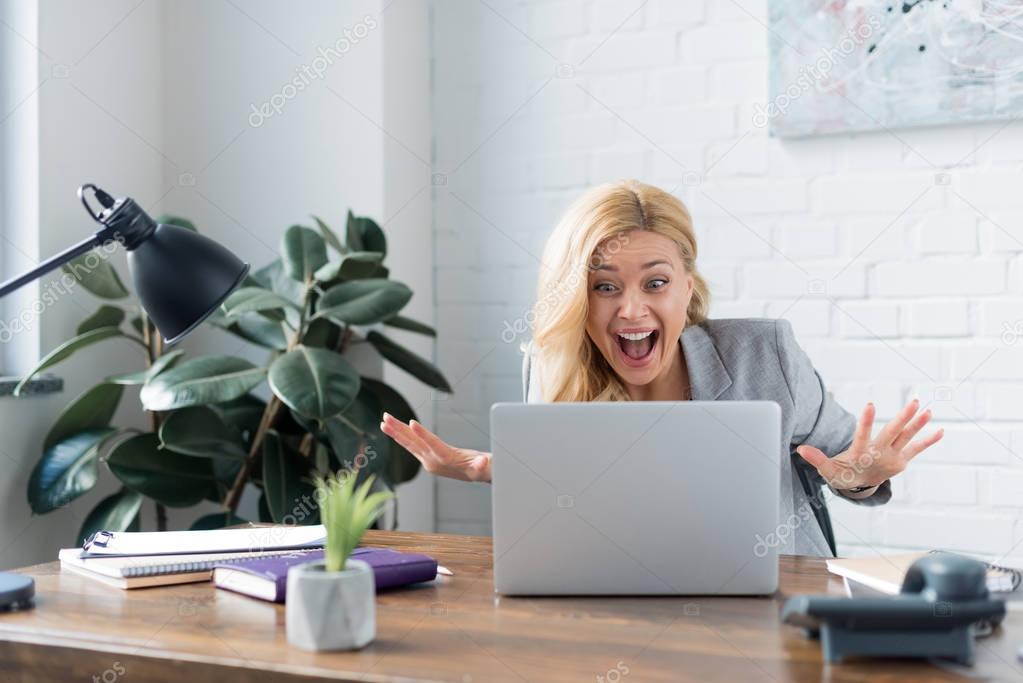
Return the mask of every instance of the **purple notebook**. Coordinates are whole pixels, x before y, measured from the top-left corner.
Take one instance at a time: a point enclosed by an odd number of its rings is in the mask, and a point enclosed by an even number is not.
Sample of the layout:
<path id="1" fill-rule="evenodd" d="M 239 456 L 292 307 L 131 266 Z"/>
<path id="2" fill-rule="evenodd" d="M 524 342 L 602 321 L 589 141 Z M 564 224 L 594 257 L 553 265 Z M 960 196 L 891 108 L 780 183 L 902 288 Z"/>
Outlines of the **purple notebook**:
<path id="1" fill-rule="evenodd" d="M 213 582 L 218 587 L 262 599 L 280 603 L 285 602 L 288 569 L 295 565 L 324 559 L 324 550 L 299 551 L 282 555 L 234 562 L 221 562 L 214 565 Z M 377 590 L 401 586 L 435 579 L 437 574 L 437 560 L 423 554 L 402 552 L 387 548 L 356 548 L 350 557 L 364 561 L 373 569 Z"/>

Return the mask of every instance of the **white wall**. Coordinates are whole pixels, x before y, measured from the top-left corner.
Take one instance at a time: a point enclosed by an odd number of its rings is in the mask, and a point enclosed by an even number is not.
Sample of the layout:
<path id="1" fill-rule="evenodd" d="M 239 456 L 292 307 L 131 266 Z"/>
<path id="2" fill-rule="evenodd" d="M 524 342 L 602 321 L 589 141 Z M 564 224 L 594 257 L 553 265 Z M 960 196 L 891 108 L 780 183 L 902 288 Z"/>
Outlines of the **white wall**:
<path id="1" fill-rule="evenodd" d="M 376 218 L 389 237 L 388 264 L 393 278 L 407 283 L 416 292 L 407 314 L 430 323 L 433 313 L 429 192 L 420 191 L 429 181 L 429 171 L 407 149 L 428 159 L 430 138 L 426 7 L 420 3 L 371 1 L 305 3 L 301 13 L 281 2 L 214 3 L 192 0 L 162 3 L 164 15 L 163 51 L 164 149 L 168 158 L 164 195 L 153 207 L 155 211 L 184 215 L 258 268 L 276 257 L 284 230 L 294 223 L 310 224 L 313 213 L 343 234 L 347 209 Z M 399 524 L 405 530 L 433 530 L 433 480 L 424 474 L 400 489 Z M 187 340 L 184 347 L 209 353 L 250 353 L 261 362 L 261 353 L 218 331 L 206 328 Z M 430 393 L 405 373 L 387 365 L 384 378 L 414 405 L 428 405 Z M 431 358 L 433 342 L 420 336 L 388 329 L 385 333 Z M 252 113 L 273 100 L 281 105 L 269 118 Z M 320 77 L 307 76 L 304 68 L 319 69 Z M 302 78 L 303 88 L 291 90 L 294 78 Z M 336 45 L 348 35 L 351 42 Z"/>
<path id="2" fill-rule="evenodd" d="M 486 408 L 496 400 L 520 400 L 518 340 L 502 342 L 505 323 L 521 319 L 532 299 L 542 243 L 564 206 L 586 186 L 632 176 L 676 192 L 693 212 L 701 251 L 698 262 L 713 286 L 712 317 L 758 316 L 787 317 L 839 402 L 855 413 L 871 398 L 885 419 L 917 392 L 947 436 L 894 481 L 895 499 L 884 508 L 861 508 L 839 501 L 831 506 L 841 552 L 940 546 L 994 555 L 1023 555 L 1023 340 L 1001 336 L 1006 326 L 1023 333 L 1023 194 L 1019 190 L 1023 127 L 1005 122 L 793 140 L 774 139 L 753 123 L 754 104 L 767 102 L 766 1 L 718 2 L 691 0 L 623 4 L 598 0 L 488 4 L 468 0 L 436 3 L 433 26 L 436 165 L 447 173 L 447 185 L 434 191 L 438 316 L 442 344 L 440 366 L 458 381 L 455 399 L 438 406 L 440 435 L 461 446 L 488 449 Z M 485 486 L 440 482 L 437 513 L 441 530 L 487 532 L 490 494 Z"/>
<path id="3" fill-rule="evenodd" d="M 396 152 L 408 148 L 429 160 L 430 140 L 427 6 L 413 2 L 308 2 L 301 13 L 277 2 L 119 1 L 87 6 L 65 0 L 39 2 L 39 20 L 5 2 L 3 19 L 22 35 L 17 41 L 0 41 L 5 49 L 37 62 L 38 81 L 4 91 L 0 140 L 6 153 L 13 143 L 38 146 L 38 174 L 32 174 L 32 156 L 10 155 L 2 173 L 19 175 L 27 186 L 38 185 L 36 201 L 2 202 L 4 219 L 16 211 L 39 212 L 22 232 L 3 234 L 16 242 L 18 255 L 3 242 L 4 271 L 15 272 L 95 231 L 74 194 L 79 184 L 93 181 L 120 196 L 130 195 L 155 216 L 165 212 L 183 215 L 257 267 L 276 257 L 283 230 L 316 214 L 342 232 L 347 209 L 377 218 L 389 236 L 391 273 L 416 292 L 408 313 L 427 323 L 433 322 L 429 168 Z M 72 540 L 86 512 L 117 483 L 102 469 L 99 488 L 60 511 L 31 518 L 24 489 L 47 429 L 61 407 L 104 375 L 136 369 L 141 363 L 127 343 L 114 342 L 85 351 L 55 369 L 66 381 L 64 394 L 18 399 L 0 397 L 0 433 L 4 433 L 0 565 L 13 566 L 52 559 L 58 546 Z M 100 304 L 85 291 L 58 299 L 38 320 L 41 333 L 24 336 L 45 352 L 72 335 L 77 324 Z M 331 57 L 332 63 L 258 126 L 251 107 L 266 102 L 347 31 L 375 21 L 375 25 Z M 412 530 L 433 530 L 433 479 L 422 475 L 401 489 L 400 527 Z M 188 352 L 261 354 L 221 332 L 203 329 L 183 342 Z M 388 367 L 384 378 L 420 408 L 424 423 L 431 423 L 430 393 L 404 372 Z M 433 356 L 431 340 L 390 329 L 387 333 L 428 357 Z M 118 420 L 144 425 L 135 393 L 127 391 Z M 179 529 L 213 506 L 171 512 L 171 525 Z M 10 353 L 22 370 L 36 359 L 38 351 Z M 18 135 L 36 124 L 40 133 L 33 142 Z M 112 257 L 122 276 L 127 277 L 123 252 Z M 146 505 L 143 523 L 152 529 L 154 512 Z M 7 106 L 18 93 L 26 100 L 19 108 Z M 400 146 L 383 130 L 400 133 Z"/>

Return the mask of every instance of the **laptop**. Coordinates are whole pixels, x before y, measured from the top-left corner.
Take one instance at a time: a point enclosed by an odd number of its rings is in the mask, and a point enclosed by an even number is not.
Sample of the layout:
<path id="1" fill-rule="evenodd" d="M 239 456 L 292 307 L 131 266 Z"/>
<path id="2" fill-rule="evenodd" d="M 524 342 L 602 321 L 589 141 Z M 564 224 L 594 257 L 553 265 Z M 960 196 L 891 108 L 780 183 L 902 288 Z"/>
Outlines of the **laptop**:
<path id="1" fill-rule="evenodd" d="M 778 584 L 777 548 L 762 541 L 776 536 L 779 515 L 781 408 L 773 401 L 574 402 L 570 403 L 496 403 L 491 408 L 492 497 L 495 591 L 507 595 L 752 595 L 774 593 Z"/>

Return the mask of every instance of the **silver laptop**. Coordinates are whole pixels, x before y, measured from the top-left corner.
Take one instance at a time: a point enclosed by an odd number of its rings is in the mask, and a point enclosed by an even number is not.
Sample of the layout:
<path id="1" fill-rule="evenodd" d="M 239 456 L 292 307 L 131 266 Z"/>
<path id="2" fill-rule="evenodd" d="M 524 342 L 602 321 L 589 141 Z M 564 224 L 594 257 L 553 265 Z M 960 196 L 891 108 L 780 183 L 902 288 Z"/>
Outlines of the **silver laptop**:
<path id="1" fill-rule="evenodd" d="M 779 497 L 781 408 L 773 401 L 717 401 L 546 403 L 542 404 L 498 403 L 491 408 L 492 494 L 495 590 L 506 595 L 682 594 L 687 595 L 766 594 L 776 591 L 778 580 L 776 548 L 762 541 L 777 534 Z"/>

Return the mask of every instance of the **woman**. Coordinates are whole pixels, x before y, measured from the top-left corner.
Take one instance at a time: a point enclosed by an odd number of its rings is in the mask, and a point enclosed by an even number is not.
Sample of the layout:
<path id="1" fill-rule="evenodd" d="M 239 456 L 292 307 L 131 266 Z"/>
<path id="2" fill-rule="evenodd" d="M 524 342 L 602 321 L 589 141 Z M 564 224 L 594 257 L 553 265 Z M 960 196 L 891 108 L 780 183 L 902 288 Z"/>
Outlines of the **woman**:
<path id="1" fill-rule="evenodd" d="M 915 398 L 872 438 L 875 407 L 867 402 L 858 421 L 831 398 L 805 352 L 800 348 L 787 321 L 767 319 L 707 319 L 709 291 L 695 264 L 697 250 L 690 215 L 679 199 L 655 187 L 630 180 L 591 188 L 569 208 L 545 245 L 532 342 L 524 347 L 523 392 L 526 402 L 649 400 L 775 400 L 782 408 L 782 452 L 798 455 L 782 458 L 780 524 L 773 541 L 781 552 L 833 556 L 835 549 L 821 487 L 826 483 L 836 494 L 861 504 L 879 505 L 891 498 L 890 478 L 905 469 L 911 459 L 943 437 L 941 428 L 923 439 L 912 440 L 931 418 L 930 410 L 921 411 Z M 427 472 L 469 481 L 490 481 L 490 454 L 449 445 L 414 420 L 409 425 L 386 413 L 380 428 L 420 460 Z"/>

